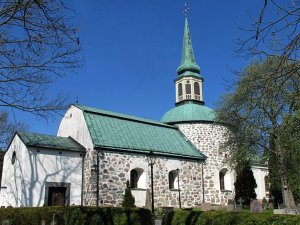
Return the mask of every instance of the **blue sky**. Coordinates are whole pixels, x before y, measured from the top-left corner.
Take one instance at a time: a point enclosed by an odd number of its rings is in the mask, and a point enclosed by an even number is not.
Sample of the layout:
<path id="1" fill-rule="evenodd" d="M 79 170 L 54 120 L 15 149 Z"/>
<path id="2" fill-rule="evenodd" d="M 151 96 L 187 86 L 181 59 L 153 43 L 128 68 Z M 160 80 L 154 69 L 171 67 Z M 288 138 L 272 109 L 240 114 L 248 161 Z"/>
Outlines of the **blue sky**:
<path id="1" fill-rule="evenodd" d="M 71 103 L 77 100 L 77 96 L 80 104 L 156 120 L 160 120 L 164 113 L 173 107 L 175 102 L 175 90 L 173 81 L 177 76 L 176 71 L 181 59 L 181 54 L 184 22 L 183 9 L 185 0 L 91 0 L 87 1 L 73 0 L 68 5 L 76 11 L 76 16 L 71 20 L 80 27 L 79 35 L 82 46 L 83 67 L 76 72 L 69 73 L 51 86 L 50 94 L 60 93 L 68 96 Z M 246 59 L 238 58 L 233 51 L 237 46 L 234 42 L 235 38 L 250 35 L 237 28 L 237 26 L 248 27 L 257 19 L 264 0 L 228 0 L 224 1 L 188 0 L 190 11 L 188 17 L 195 57 L 204 78 L 204 100 L 207 106 L 214 108 L 220 96 L 225 93 L 226 82 L 233 79 L 232 69 L 240 69 L 249 63 Z M 48 123 L 29 115 L 20 115 L 17 119 L 26 120 L 30 131 L 48 134 L 56 134 L 61 116 Z"/>

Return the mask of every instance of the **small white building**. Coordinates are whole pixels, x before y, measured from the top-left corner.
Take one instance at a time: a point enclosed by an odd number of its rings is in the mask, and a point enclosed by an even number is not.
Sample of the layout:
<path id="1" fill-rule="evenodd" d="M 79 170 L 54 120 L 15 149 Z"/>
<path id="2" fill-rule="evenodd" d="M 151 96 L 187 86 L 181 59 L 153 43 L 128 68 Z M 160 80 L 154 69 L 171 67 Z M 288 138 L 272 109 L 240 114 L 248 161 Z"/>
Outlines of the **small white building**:
<path id="1" fill-rule="evenodd" d="M 15 133 L 15 135 L 4 157 L 3 171 L 0 194 L 0 206 L 26 207 L 50 205 L 69 205 L 71 204 L 80 205 L 82 201 L 82 175 L 83 161 L 85 153 L 85 148 L 79 144 L 73 139 L 69 137 L 62 137 L 52 136 L 22 132 Z"/>

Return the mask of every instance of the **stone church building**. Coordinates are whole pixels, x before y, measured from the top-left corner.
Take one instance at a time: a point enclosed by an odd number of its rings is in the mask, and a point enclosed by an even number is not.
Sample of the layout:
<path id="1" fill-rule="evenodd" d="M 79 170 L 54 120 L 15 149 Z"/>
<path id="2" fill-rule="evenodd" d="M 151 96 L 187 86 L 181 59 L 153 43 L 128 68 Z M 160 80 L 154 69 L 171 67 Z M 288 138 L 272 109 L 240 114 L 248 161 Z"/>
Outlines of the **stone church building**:
<path id="1" fill-rule="evenodd" d="M 3 170 L 0 193 L 0 206 L 11 206 L 16 207 L 54 205 L 86 205 L 121 206 L 127 179 L 130 181 L 136 205 L 142 207 L 148 207 L 153 196 L 155 207 L 197 207 L 203 202 L 209 202 L 215 204 L 227 204 L 228 199 L 234 198 L 234 185 L 235 173 L 225 162 L 228 155 L 220 147 L 224 141 L 228 131 L 226 127 L 216 122 L 214 111 L 205 106 L 203 96 L 203 78 L 195 61 L 187 18 L 185 22 L 182 55 L 182 59 L 177 71 L 178 76 L 175 80 L 176 98 L 175 107 L 166 112 L 160 122 L 102 110 L 96 108 L 79 105 L 71 105 L 62 119 L 56 136 L 23 132 L 17 132 L 12 140 L 4 157 Z M 253 168 L 255 178 L 258 185 L 256 191 L 259 199 L 268 197 L 267 166 L 259 164 Z"/>

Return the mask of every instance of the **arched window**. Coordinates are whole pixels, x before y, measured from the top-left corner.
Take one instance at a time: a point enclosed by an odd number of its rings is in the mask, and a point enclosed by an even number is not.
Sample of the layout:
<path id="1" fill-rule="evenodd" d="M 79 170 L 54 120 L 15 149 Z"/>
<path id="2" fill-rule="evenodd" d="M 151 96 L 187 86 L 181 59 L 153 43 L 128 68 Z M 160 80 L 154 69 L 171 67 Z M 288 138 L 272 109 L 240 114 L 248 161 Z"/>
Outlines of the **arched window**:
<path id="1" fill-rule="evenodd" d="M 176 170 L 171 170 L 173 171 L 170 171 L 168 175 L 169 181 L 169 189 L 178 189 L 178 175 Z"/>
<path id="2" fill-rule="evenodd" d="M 139 168 L 135 168 L 130 171 L 130 182 L 131 188 L 147 189 L 146 188 L 146 174 L 143 169 Z"/>
<path id="3" fill-rule="evenodd" d="M 191 84 L 187 83 L 189 84 L 186 84 L 185 88 L 186 86 L 186 94 L 191 94 Z"/>
<path id="4" fill-rule="evenodd" d="M 130 184 L 131 188 L 137 188 L 138 186 L 138 174 L 137 170 L 133 169 L 132 171 L 131 169 L 130 176 Z"/>
<path id="5" fill-rule="evenodd" d="M 265 183 L 265 192 L 269 192 L 270 188 L 269 177 L 267 176 L 266 175 L 264 179 Z"/>
<path id="6" fill-rule="evenodd" d="M 182 84 L 180 82 L 178 85 L 178 96 L 182 96 L 183 94 L 182 88 Z"/>
<path id="7" fill-rule="evenodd" d="M 225 190 L 225 183 L 224 179 L 225 175 L 221 170 L 219 173 L 220 188 L 220 190 Z"/>
<path id="8" fill-rule="evenodd" d="M 195 82 L 194 85 L 194 92 L 196 95 L 200 95 L 200 87 L 198 82 Z"/>
<path id="9" fill-rule="evenodd" d="M 172 171 L 170 172 L 169 173 L 169 189 L 174 189 L 174 185 L 175 179 L 174 173 Z"/>

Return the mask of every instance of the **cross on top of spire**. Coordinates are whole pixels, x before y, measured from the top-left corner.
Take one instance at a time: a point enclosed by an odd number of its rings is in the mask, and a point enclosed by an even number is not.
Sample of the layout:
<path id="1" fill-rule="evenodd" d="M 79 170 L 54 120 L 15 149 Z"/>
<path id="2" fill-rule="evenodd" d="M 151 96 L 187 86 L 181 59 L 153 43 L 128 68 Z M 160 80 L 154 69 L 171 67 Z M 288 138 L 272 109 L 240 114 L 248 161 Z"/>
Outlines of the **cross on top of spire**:
<path id="1" fill-rule="evenodd" d="M 185 3 L 183 12 L 182 12 L 186 18 L 188 16 L 189 8 L 187 4 L 188 3 Z"/>

